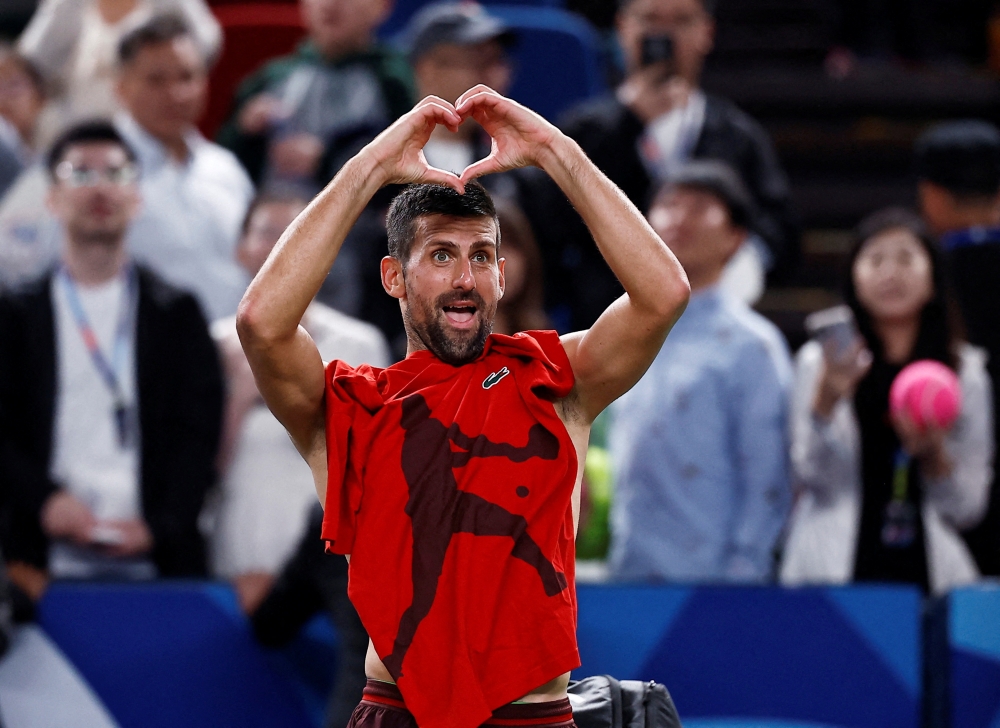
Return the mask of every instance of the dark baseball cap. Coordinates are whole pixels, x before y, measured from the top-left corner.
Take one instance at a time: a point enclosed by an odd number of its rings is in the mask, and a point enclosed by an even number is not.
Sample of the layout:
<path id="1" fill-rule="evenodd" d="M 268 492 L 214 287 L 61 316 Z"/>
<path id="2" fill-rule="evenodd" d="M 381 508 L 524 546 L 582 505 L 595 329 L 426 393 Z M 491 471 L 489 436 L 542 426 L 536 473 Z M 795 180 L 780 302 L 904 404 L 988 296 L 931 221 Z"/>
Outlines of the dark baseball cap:
<path id="1" fill-rule="evenodd" d="M 727 208 L 732 225 L 743 228 L 752 228 L 756 213 L 755 204 L 744 182 L 731 166 L 723 162 L 714 160 L 700 160 L 689 162 L 672 174 L 663 189 L 683 188 L 700 190 L 712 194 Z"/>
<path id="2" fill-rule="evenodd" d="M 942 123 L 934 126 L 919 138 L 915 147 L 916 172 L 919 179 L 928 181 L 944 188 L 956 196 L 994 196 L 1000 191 L 1000 131 L 992 123 L 976 120 L 965 120 Z"/>
<path id="3" fill-rule="evenodd" d="M 515 34 L 502 19 L 489 14 L 483 6 L 475 2 L 445 2 L 426 6 L 413 16 L 404 34 L 404 46 L 412 62 L 436 46 L 441 44 L 470 45 L 492 40 L 496 40 L 509 47 L 516 39 Z"/>

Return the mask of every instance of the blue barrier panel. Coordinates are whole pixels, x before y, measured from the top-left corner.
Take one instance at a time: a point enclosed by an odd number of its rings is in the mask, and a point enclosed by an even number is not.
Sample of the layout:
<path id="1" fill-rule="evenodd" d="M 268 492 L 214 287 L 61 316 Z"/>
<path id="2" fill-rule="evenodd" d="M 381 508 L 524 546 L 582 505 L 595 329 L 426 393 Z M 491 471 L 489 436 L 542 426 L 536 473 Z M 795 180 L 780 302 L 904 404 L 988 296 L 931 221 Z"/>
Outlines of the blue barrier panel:
<path id="1" fill-rule="evenodd" d="M 608 673 L 620 678 L 654 680 L 668 685 L 686 726 L 701 728 L 744 728 L 764 726 L 839 726 L 845 728 L 915 728 L 919 725 L 921 661 L 921 595 L 909 587 L 808 588 L 791 590 L 777 588 L 667 587 L 579 585 L 579 644 L 583 666 L 574 676 Z"/>
<path id="2" fill-rule="evenodd" d="M 86 585 L 54 584 L 40 605 L 40 623 L 85 678 L 123 728 L 216 728 L 220 726 L 312 728 L 312 723 L 294 686 L 270 665 L 268 656 L 255 644 L 247 622 L 239 612 L 232 592 L 226 585 L 169 582 L 152 585 Z"/>
<path id="3" fill-rule="evenodd" d="M 950 653 L 951 721 L 952 728 L 1000 728 L 1000 585 L 993 584 L 965 588 L 952 592 L 949 596 L 948 632 Z"/>

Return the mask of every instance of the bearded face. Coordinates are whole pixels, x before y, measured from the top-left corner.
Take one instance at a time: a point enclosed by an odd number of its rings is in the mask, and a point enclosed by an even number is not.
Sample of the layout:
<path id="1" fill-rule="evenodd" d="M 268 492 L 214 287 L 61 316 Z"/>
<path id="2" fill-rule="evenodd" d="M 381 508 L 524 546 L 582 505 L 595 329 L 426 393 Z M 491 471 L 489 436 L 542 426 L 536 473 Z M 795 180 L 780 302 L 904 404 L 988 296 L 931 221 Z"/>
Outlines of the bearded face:
<path id="1" fill-rule="evenodd" d="M 403 317 L 410 351 L 426 349 L 445 362 L 458 366 L 480 357 L 493 326 L 499 300 L 503 292 L 503 261 L 497 257 L 499 231 L 492 217 L 458 218 L 434 214 L 419 220 L 413 244 L 405 265 L 393 264 L 395 284 L 387 284 L 387 290 L 401 300 Z"/>
<path id="2" fill-rule="evenodd" d="M 407 330 L 413 332 L 428 350 L 441 360 L 454 366 L 459 366 L 474 360 L 482 354 L 486 340 L 492 330 L 496 309 L 496 303 L 488 307 L 476 289 L 466 293 L 459 291 L 443 294 L 432 301 L 413 296 L 409 297 L 409 306 L 404 309 L 404 320 Z"/>

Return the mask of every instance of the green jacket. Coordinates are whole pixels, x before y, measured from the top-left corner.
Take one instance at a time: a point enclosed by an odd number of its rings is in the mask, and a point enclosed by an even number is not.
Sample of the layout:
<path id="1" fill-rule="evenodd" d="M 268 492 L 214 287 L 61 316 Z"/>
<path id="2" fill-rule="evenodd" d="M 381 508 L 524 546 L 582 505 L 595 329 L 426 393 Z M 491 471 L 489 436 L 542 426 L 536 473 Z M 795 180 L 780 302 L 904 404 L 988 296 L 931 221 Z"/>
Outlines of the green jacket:
<path id="1" fill-rule="evenodd" d="M 268 137 L 266 133 L 254 135 L 246 134 L 239 129 L 236 121 L 244 105 L 252 98 L 261 93 L 275 88 L 302 65 L 323 65 L 329 68 L 343 68 L 356 64 L 367 65 L 379 80 L 387 109 L 393 121 L 412 108 L 415 92 L 411 70 L 404 55 L 388 46 L 376 44 L 366 51 L 345 56 L 332 60 L 325 59 L 310 40 L 305 40 L 292 54 L 272 60 L 243 81 L 238 88 L 230 115 L 217 134 L 217 142 L 232 151 L 239 159 L 255 182 L 259 182 L 266 158 Z M 322 185 L 328 179 L 316 180 Z"/>

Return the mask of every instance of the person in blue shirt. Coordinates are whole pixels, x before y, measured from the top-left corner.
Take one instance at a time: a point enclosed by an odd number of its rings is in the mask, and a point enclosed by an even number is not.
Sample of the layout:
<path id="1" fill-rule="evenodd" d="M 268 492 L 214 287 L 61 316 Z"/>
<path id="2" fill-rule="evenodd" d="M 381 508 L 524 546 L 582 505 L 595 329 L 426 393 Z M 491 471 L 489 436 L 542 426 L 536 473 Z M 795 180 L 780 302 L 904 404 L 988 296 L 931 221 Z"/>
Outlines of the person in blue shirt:
<path id="1" fill-rule="evenodd" d="M 639 383 L 614 404 L 609 441 L 616 482 L 611 517 L 610 573 L 614 579 L 633 581 L 765 582 L 773 577 L 774 547 L 790 508 L 787 420 L 791 367 L 786 344 L 778 328 L 718 287 L 724 268 L 744 239 L 752 211 L 751 198 L 736 172 L 719 161 L 698 161 L 682 167 L 656 197 L 647 218 L 684 267 L 691 284 L 692 299 L 659 354 Z"/>

